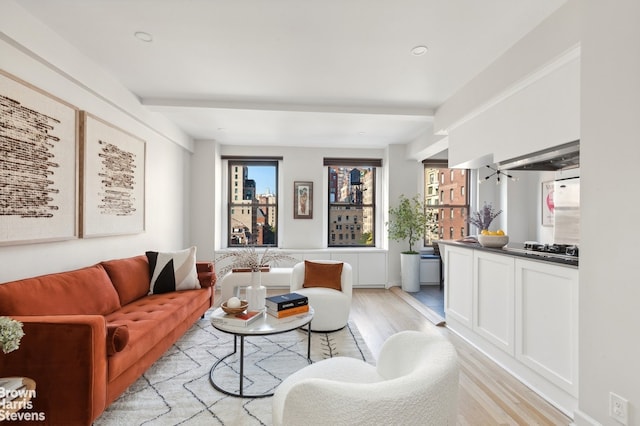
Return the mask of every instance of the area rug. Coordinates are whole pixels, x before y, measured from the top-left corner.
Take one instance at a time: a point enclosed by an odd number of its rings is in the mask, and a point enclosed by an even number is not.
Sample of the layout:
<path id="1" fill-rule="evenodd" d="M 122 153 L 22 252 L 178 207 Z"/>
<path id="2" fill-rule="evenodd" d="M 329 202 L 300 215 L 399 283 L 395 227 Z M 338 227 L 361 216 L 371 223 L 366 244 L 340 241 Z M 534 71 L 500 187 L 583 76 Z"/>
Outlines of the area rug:
<path id="1" fill-rule="evenodd" d="M 210 369 L 216 361 L 233 351 L 233 336 L 214 329 L 209 322 L 207 313 L 160 359 L 95 421 L 95 426 L 131 425 L 271 425 L 271 398 L 239 398 L 226 395 L 214 389 L 210 382 Z M 299 330 L 271 336 L 245 338 L 244 393 L 259 393 L 272 392 L 283 379 L 307 365 L 307 331 Z M 347 327 L 332 333 L 312 333 L 311 358 L 313 362 L 336 356 L 347 356 L 373 363 L 373 357 L 355 325 L 350 322 Z M 237 355 L 224 360 L 215 371 L 215 382 L 227 390 L 237 391 L 239 381 Z"/>

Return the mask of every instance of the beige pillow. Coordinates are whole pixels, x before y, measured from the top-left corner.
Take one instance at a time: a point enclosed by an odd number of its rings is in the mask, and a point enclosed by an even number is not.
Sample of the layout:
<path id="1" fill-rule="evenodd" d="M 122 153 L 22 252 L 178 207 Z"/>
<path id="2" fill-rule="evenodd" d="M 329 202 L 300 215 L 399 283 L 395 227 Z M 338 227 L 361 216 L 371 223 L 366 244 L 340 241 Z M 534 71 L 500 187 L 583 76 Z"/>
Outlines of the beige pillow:
<path id="1" fill-rule="evenodd" d="M 305 261 L 305 272 L 303 284 L 303 288 L 320 287 L 329 288 L 341 291 L 341 276 L 343 267 L 343 263 L 320 263 L 308 261 Z"/>

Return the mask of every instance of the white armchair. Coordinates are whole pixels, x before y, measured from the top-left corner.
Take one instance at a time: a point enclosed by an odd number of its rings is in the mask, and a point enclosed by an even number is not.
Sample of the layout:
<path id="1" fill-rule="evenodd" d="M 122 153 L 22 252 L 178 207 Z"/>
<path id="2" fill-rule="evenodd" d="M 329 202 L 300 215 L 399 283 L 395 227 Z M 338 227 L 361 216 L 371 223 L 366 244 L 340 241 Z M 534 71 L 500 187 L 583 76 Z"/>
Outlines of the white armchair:
<path id="1" fill-rule="evenodd" d="M 416 331 L 403 331 L 392 336 L 383 344 L 376 367 L 354 358 L 340 357 L 326 359 L 303 368 L 284 380 L 276 390 L 272 402 L 273 425 L 372 425 L 376 424 L 427 425 L 456 425 L 458 382 L 458 363 L 456 350 L 445 337 Z"/>
<path id="2" fill-rule="evenodd" d="M 340 284 L 341 290 L 319 287 L 311 287 L 307 288 L 303 287 L 305 276 L 305 262 L 301 262 L 293 266 L 290 284 L 290 291 L 304 295 L 308 297 L 309 303 L 314 308 L 314 317 L 311 323 L 311 330 L 316 331 L 334 331 L 343 328 L 347 324 L 351 305 L 352 293 L 352 268 L 350 264 L 344 262 L 332 260 L 312 260 L 313 263 L 328 264 L 334 264 L 343 263 L 342 270 L 340 277 Z"/>

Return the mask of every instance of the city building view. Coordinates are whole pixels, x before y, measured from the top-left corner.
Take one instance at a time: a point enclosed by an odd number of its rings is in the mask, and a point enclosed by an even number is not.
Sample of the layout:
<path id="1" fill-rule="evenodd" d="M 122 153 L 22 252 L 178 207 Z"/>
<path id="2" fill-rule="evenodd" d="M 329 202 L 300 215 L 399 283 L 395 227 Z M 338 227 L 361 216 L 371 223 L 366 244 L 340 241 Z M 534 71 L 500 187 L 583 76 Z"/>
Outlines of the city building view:
<path id="1" fill-rule="evenodd" d="M 329 177 L 329 246 L 375 246 L 374 229 L 374 201 L 375 167 L 345 167 L 331 166 L 328 173 Z"/>
<path id="2" fill-rule="evenodd" d="M 456 169 L 425 167 L 424 177 L 425 181 L 425 204 L 429 222 L 425 236 L 424 245 L 432 245 L 435 240 L 442 239 L 447 240 L 463 238 L 468 235 L 468 225 L 467 221 L 469 206 L 468 184 L 469 178 L 468 170 L 462 169 Z"/>
<path id="3" fill-rule="evenodd" d="M 275 177 L 277 173 L 277 165 L 268 165 L 250 166 L 240 163 L 234 164 L 230 163 L 229 181 L 230 185 L 229 219 L 229 246 L 236 246 L 252 245 L 259 246 L 263 245 L 272 246 L 277 244 L 275 229 L 277 222 L 277 196 L 275 192 Z M 257 178 L 252 177 L 253 172 Z"/>

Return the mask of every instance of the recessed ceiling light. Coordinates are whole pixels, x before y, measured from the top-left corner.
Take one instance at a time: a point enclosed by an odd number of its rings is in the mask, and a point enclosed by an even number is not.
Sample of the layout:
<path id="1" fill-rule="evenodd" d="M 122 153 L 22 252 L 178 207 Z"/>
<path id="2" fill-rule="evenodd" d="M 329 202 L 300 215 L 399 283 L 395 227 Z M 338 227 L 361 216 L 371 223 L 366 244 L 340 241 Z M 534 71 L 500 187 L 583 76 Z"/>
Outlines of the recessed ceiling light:
<path id="1" fill-rule="evenodd" d="M 416 56 L 420 56 L 424 55 L 427 51 L 428 50 L 427 46 L 422 45 L 418 45 L 411 49 L 411 51 L 412 55 Z"/>
<path id="2" fill-rule="evenodd" d="M 144 42 L 152 42 L 153 40 L 153 38 L 151 34 L 146 32 L 140 31 L 134 33 L 134 36 L 140 40 Z"/>
<path id="3" fill-rule="evenodd" d="M 360 135 L 364 135 L 367 133 L 363 131 L 361 131 L 357 133 Z"/>

